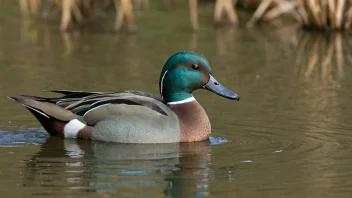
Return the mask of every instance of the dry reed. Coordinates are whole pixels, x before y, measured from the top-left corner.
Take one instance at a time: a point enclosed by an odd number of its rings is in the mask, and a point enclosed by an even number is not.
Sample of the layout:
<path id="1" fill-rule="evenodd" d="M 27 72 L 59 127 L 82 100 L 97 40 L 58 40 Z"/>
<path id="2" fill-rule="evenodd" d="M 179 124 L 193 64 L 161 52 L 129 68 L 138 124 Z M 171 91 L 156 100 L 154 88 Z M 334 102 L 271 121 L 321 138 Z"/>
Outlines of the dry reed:
<path id="1" fill-rule="evenodd" d="M 311 29 L 328 30 L 344 30 L 349 28 L 351 24 L 352 20 L 352 0 L 262 0 L 254 14 L 247 24 L 248 28 L 252 26 L 259 20 L 268 21 L 274 19 L 283 14 L 288 13 L 305 28 Z"/>
<path id="2" fill-rule="evenodd" d="M 238 19 L 237 14 L 235 10 L 236 0 L 215 0 L 214 17 L 214 22 L 216 23 L 220 23 L 225 15 L 226 15 L 230 23 L 234 25 L 238 23 Z M 198 0 L 189 0 L 190 21 L 191 21 L 192 28 L 194 31 L 198 30 L 199 26 L 198 21 L 198 10 L 197 3 L 198 5 Z"/>
<path id="3" fill-rule="evenodd" d="M 61 12 L 61 20 L 60 29 L 66 32 L 70 25 L 75 23 L 80 24 L 84 23 L 88 19 L 95 13 L 97 9 L 105 8 L 114 3 L 116 14 L 114 28 L 117 31 L 121 29 L 124 19 L 126 19 L 128 30 L 130 32 L 135 32 L 137 29 L 134 18 L 133 7 L 142 8 L 149 8 L 149 0 L 19 0 L 21 13 L 25 16 L 34 16 L 34 18 L 47 17 L 53 7 L 58 8 Z M 220 23 L 225 15 L 231 24 L 237 24 L 238 20 L 236 12 L 234 8 L 237 0 L 216 0 L 215 4 L 214 19 L 215 23 Z M 191 24 L 194 31 L 198 30 L 199 26 L 198 19 L 198 0 L 188 0 L 189 3 L 190 19 Z"/>
<path id="4" fill-rule="evenodd" d="M 121 29 L 124 18 L 126 18 L 127 26 L 129 32 L 135 32 L 137 28 L 136 29 L 135 23 L 132 4 L 132 0 L 19 0 L 20 9 L 22 14 L 27 17 L 28 16 L 35 17 L 33 18 L 47 17 L 51 11 L 52 7 L 58 8 L 61 12 L 61 18 L 60 31 L 67 31 L 70 25 L 75 23 L 77 24 L 81 24 L 88 20 L 97 13 L 98 13 L 98 9 L 103 10 L 109 6 L 113 3 L 115 8 L 116 13 L 115 24 L 114 29 L 117 30 Z M 144 6 L 147 6 L 149 0 L 140 0 L 136 2 Z"/>
<path id="5" fill-rule="evenodd" d="M 289 14 L 306 29 L 333 30 L 344 30 L 350 28 L 352 21 L 352 0 L 238 0 L 242 5 L 250 5 L 258 4 L 256 11 L 247 23 L 247 27 L 251 27 L 256 24 L 259 20 L 264 21 L 270 21 L 284 14 Z M 119 31 L 122 27 L 124 19 L 126 19 L 128 31 L 135 32 L 137 28 L 133 11 L 133 6 L 141 8 L 149 7 L 149 0 L 19 0 L 21 12 L 26 16 L 30 15 L 36 18 L 47 16 L 53 6 L 61 10 L 61 20 L 60 29 L 65 32 L 70 25 L 76 23 L 81 24 L 96 14 L 98 9 L 104 10 L 107 7 L 113 4 L 116 12 L 114 30 Z M 214 23 L 220 23 L 225 15 L 231 24 L 238 24 L 238 18 L 235 8 L 237 0 L 215 0 L 214 13 Z M 192 27 L 195 31 L 199 29 L 198 16 L 198 0 L 188 0 L 189 4 L 190 20 Z"/>

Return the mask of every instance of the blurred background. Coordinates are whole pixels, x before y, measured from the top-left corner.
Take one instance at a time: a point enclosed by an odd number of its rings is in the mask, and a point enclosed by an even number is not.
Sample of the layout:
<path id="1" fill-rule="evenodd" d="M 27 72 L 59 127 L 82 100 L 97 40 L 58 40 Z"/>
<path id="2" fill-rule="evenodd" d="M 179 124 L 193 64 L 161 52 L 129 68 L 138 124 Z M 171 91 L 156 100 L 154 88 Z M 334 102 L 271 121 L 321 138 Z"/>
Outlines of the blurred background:
<path id="1" fill-rule="evenodd" d="M 135 197 L 139 196 L 160 197 L 350 197 L 352 184 L 352 122 L 351 62 L 352 36 L 349 29 L 352 16 L 351 1 L 339 0 L 112 0 L 0 0 L 0 121 L 0 192 L 9 197 L 27 196 L 32 197 Z M 205 91 L 196 91 L 194 95 L 207 112 L 212 124 L 212 138 L 210 142 L 186 144 L 151 145 L 125 145 L 62 139 L 48 136 L 34 117 L 23 107 L 5 98 L 21 94 L 57 96 L 42 90 L 62 89 L 100 91 L 140 90 L 158 94 L 158 82 L 161 69 L 167 58 L 176 52 L 184 50 L 192 50 L 205 55 L 212 66 L 214 76 L 223 85 L 241 96 L 240 102 L 230 101 Z"/>

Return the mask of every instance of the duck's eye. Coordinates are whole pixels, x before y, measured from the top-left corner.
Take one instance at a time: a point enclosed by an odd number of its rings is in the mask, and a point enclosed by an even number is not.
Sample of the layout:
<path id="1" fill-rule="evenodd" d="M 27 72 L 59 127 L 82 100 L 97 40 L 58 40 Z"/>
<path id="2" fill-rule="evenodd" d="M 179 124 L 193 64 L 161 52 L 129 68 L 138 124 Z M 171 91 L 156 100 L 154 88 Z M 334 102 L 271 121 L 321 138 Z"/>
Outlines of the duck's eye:
<path id="1" fill-rule="evenodd" d="M 193 64 L 191 65 L 192 69 L 197 70 L 199 69 L 199 65 L 197 64 Z"/>

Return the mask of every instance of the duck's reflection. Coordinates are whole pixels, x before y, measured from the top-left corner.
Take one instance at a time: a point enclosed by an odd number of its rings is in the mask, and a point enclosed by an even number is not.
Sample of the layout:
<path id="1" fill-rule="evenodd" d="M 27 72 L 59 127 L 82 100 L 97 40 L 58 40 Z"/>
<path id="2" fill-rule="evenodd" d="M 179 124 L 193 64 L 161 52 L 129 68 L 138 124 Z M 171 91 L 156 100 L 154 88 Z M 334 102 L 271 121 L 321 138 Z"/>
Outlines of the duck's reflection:
<path id="1" fill-rule="evenodd" d="M 36 154 L 26 165 L 24 185 L 29 186 L 44 186 L 47 188 L 57 188 L 59 183 L 61 187 L 74 191 L 81 190 L 88 192 L 95 192 L 104 194 L 139 195 L 152 195 L 164 193 L 165 195 L 173 197 L 196 196 L 209 195 L 209 188 L 213 175 L 213 171 L 209 166 L 211 159 L 211 149 L 209 141 L 184 144 L 121 144 L 74 140 L 76 139 L 63 139 L 51 137 L 41 146 L 41 151 Z M 63 184 L 57 180 L 65 181 Z"/>
<path id="2" fill-rule="evenodd" d="M 178 169 L 173 170 L 171 174 L 167 177 L 166 181 L 169 181 L 169 184 L 165 190 L 165 194 L 174 197 L 187 197 L 191 196 L 196 197 L 205 196 L 209 195 L 209 186 L 214 175 L 212 170 L 209 166 L 211 159 L 211 154 L 210 156 L 211 148 L 208 142 L 202 142 L 198 143 L 185 143 L 180 145 L 180 154 L 179 161 L 176 165 Z"/>

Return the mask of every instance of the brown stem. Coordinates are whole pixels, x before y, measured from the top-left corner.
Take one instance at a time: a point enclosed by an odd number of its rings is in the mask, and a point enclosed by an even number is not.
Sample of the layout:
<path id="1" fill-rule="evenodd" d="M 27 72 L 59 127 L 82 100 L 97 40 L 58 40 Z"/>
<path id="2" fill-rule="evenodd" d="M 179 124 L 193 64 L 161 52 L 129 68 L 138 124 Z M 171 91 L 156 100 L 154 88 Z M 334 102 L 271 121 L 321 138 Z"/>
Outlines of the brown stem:
<path id="1" fill-rule="evenodd" d="M 345 4 L 345 0 L 337 0 L 336 13 L 336 29 L 341 29 L 342 22 L 342 18 L 344 6 Z"/>
<path id="2" fill-rule="evenodd" d="M 251 18 L 247 23 L 247 27 L 251 27 L 260 19 L 263 14 L 267 9 L 272 2 L 272 0 L 263 0 L 260 4 Z"/>
<path id="3" fill-rule="evenodd" d="M 198 9 L 197 2 L 198 4 L 197 0 L 189 0 L 189 4 L 190 18 L 191 23 L 192 27 L 192 28 L 194 31 L 198 30 L 199 26 L 198 21 Z"/>
<path id="4" fill-rule="evenodd" d="M 223 0 L 224 1 L 224 5 L 223 8 L 224 8 L 228 18 L 231 24 L 236 24 L 238 22 L 238 18 L 236 13 L 234 9 L 234 7 L 233 0 Z"/>

